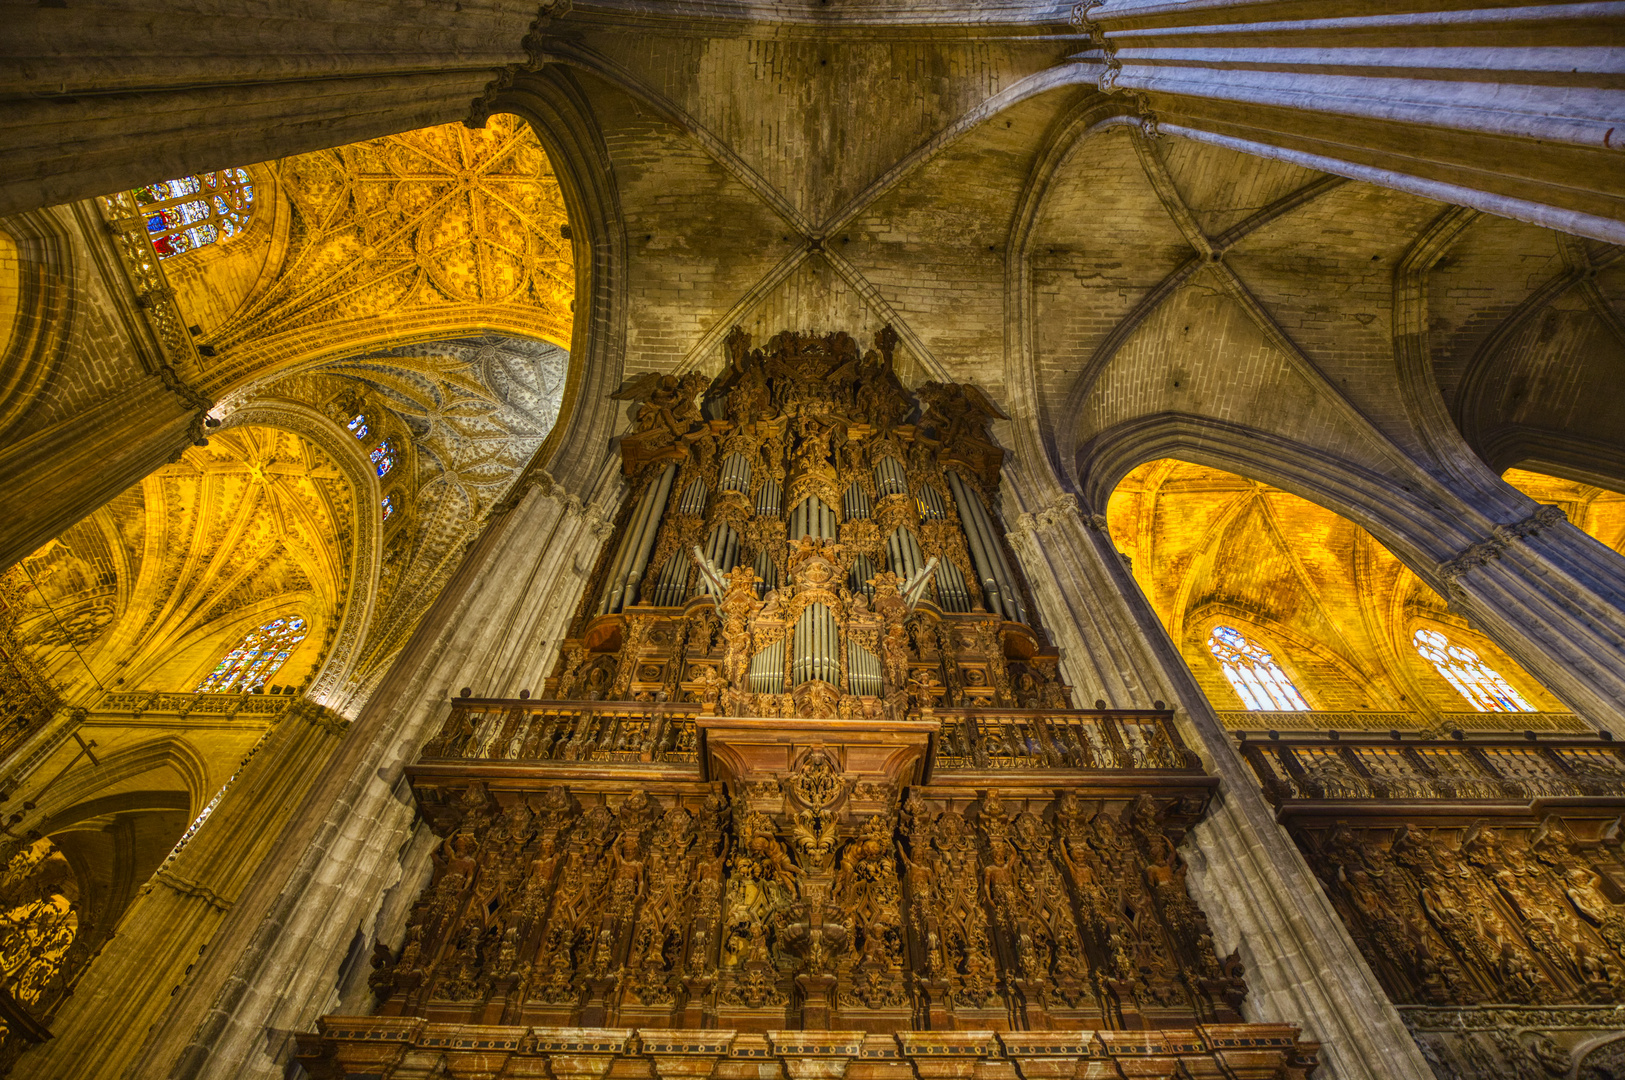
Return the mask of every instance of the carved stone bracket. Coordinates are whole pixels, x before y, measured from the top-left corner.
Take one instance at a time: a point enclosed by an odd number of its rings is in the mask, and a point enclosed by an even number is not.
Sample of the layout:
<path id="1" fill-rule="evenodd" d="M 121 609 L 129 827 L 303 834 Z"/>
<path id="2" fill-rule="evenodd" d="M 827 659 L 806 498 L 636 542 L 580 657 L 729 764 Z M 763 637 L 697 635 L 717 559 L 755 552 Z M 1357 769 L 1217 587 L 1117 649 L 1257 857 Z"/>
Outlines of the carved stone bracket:
<path id="1" fill-rule="evenodd" d="M 1497 559 L 1516 541 L 1526 541 L 1568 519 L 1560 507 L 1542 506 L 1529 516 L 1516 522 L 1495 527 L 1491 537 L 1466 548 L 1454 558 L 1440 564 L 1438 568 L 1439 575 L 1456 598 L 1465 598 L 1467 593 L 1458 580 L 1471 571 L 1480 568 Z"/>

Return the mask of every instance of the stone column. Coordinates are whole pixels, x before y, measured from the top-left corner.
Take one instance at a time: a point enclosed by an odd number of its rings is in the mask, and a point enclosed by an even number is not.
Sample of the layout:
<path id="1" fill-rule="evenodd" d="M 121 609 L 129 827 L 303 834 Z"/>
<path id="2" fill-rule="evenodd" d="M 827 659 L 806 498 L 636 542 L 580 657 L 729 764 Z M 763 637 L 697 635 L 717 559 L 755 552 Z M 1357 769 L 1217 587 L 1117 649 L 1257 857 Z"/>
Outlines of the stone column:
<path id="1" fill-rule="evenodd" d="M 1489 530 L 1485 538 L 1438 564 L 1434 580 L 1454 609 L 1468 617 L 1548 688 L 1595 726 L 1625 734 L 1625 563 L 1625 558 L 1571 525 L 1558 507 L 1529 505 L 1529 515 Z"/>
<path id="2" fill-rule="evenodd" d="M 194 835 L 156 873 L 123 916 L 116 931 L 52 1021 L 53 1038 L 24 1054 L 14 1071 L 20 1078 L 121 1075 L 139 1050 L 149 1028 L 161 1018 L 174 992 L 202 957 L 223 918 L 239 897 L 257 865 L 269 856 L 316 774 L 340 741 L 347 722 L 327 708 L 303 699 L 290 707 L 241 771 L 228 784 Z"/>
<path id="3" fill-rule="evenodd" d="M 1086 0 L 1074 6 L 1074 22 L 1091 35 L 1092 47 L 1075 57 L 1085 76 L 1106 92 L 1130 92 L 1154 115 L 1153 129 L 1375 183 L 1616 243 L 1625 240 L 1625 190 L 1619 182 L 1625 145 L 1619 124 L 1625 102 L 1616 80 L 1619 6 L 1613 3 L 1455 4 L 1438 0 L 1393 12 L 1351 0 L 1327 0 L 1310 6 L 1279 0 Z"/>
<path id="4" fill-rule="evenodd" d="M 1279 1021 L 1303 1025 L 1306 1036 L 1324 1043 L 1325 1071 L 1339 1080 L 1432 1080 L 1430 1069 L 1299 852 L 1275 821 L 1253 777 L 1105 533 L 1103 518 L 1083 519 L 1073 496 L 1061 496 L 1040 512 L 1020 514 L 1009 536 L 1048 626 L 1056 633 L 1068 677 L 1085 707 L 1098 697 L 1110 707 L 1145 707 L 1162 698 L 1174 706 L 1190 741 L 1222 783 L 1207 815 L 1188 840 L 1192 893 L 1210 918 L 1221 955 L 1240 947 L 1250 991 L 1244 1010 L 1248 1021 Z"/>
<path id="5" fill-rule="evenodd" d="M 359 932 L 365 942 L 360 957 L 370 953 L 378 910 L 411 858 L 414 812 L 402 771 L 444 717 L 448 699 L 466 685 L 482 696 L 511 695 L 541 685 L 603 543 L 611 532 L 609 518 L 625 489 L 616 472 L 606 469 L 598 496 L 590 506 L 541 477 L 512 511 L 493 521 L 384 681 L 362 709 L 349 738 L 306 800 L 285 844 L 260 867 L 254 885 L 151 1037 L 131 1077 L 282 1077 L 294 1037 L 336 1006 L 338 974 Z"/>
<path id="6" fill-rule="evenodd" d="M 0 476 L 5 477 L 8 513 L 0 516 L 0 567 L 13 564 L 185 450 L 201 436 L 207 401 L 175 366 L 155 325 L 163 282 L 147 248 L 154 275 L 149 288 L 140 288 L 127 275 L 116 237 L 110 235 L 96 205 L 88 202 L 6 218 L 0 225 L 19 247 L 20 311 L 0 382 Z"/>

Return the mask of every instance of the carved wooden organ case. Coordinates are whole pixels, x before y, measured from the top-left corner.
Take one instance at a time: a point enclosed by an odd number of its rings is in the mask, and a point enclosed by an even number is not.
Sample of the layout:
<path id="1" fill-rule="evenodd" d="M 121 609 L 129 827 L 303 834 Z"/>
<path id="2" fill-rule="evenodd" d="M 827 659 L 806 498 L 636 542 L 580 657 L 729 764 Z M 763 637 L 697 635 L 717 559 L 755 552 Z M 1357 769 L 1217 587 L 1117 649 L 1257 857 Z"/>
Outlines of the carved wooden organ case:
<path id="1" fill-rule="evenodd" d="M 399 941 L 380 944 L 374 961 L 378 1016 L 327 1018 L 303 1058 L 316 1075 L 354 1075 L 383 1039 L 426 1053 L 426 1031 L 508 1031 L 511 1054 L 546 1050 L 538 1031 L 613 1030 L 644 1041 L 706 1031 L 724 1058 L 785 1055 L 793 1043 L 906 1065 L 910 1057 L 949 1052 L 974 1058 L 1147 1056 L 1208 1075 L 1221 1065 L 1249 1076 L 1305 1076 L 1315 1056 L 1290 1025 L 1243 1025 L 1241 963 L 1219 955 L 1176 850 L 1215 788 L 1164 711 L 1076 711 L 996 515 L 1001 453 L 987 431 L 1000 412 L 977 388 L 928 382 L 911 393 L 894 374 L 889 328 L 866 351 L 847 335 L 780 334 L 758 350 L 736 329 L 719 377 L 646 376 L 622 389 L 637 411 L 620 449 L 630 491 L 540 700 L 457 699 L 410 774 L 420 812 L 443 842 Z"/>

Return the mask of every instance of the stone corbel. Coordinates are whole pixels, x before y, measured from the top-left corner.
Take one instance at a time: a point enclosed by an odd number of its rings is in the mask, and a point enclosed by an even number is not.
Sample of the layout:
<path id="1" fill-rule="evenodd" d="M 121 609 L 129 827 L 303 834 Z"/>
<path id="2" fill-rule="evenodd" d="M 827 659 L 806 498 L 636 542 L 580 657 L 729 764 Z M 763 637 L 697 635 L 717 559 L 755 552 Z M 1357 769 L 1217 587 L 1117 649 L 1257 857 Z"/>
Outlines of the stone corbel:
<path id="1" fill-rule="evenodd" d="M 350 721 L 334 710 L 310 700 L 298 700 L 289 711 L 289 715 L 296 716 L 326 733 L 341 738 L 348 731 Z"/>
<path id="2" fill-rule="evenodd" d="M 518 73 L 539 71 L 547 62 L 545 51 L 549 29 L 554 23 L 568 14 L 572 5 L 570 0 L 546 0 L 538 7 L 538 14 L 520 43 L 527 57 L 523 63 L 509 65 L 501 70 L 472 103 L 469 117 L 465 121 L 465 126 L 472 129 L 484 128 L 495 110 L 496 101 L 501 94 L 512 86 Z"/>
<path id="3" fill-rule="evenodd" d="M 1104 529 L 1105 518 L 1101 515 L 1082 515 L 1079 501 L 1075 494 L 1067 493 L 1052 499 L 1041 511 L 1021 513 L 1017 518 L 1013 534 L 1006 537 L 1014 542 L 1018 535 L 1031 535 L 1042 529 L 1046 530 L 1054 527 L 1070 516 L 1080 516 L 1087 527 Z M 1102 525 L 1096 526 L 1094 522 L 1097 517 Z"/>
<path id="4" fill-rule="evenodd" d="M 1460 580 L 1463 576 L 1496 560 L 1515 542 L 1526 541 L 1568 519 L 1560 507 L 1542 506 L 1529 516 L 1516 522 L 1495 527 L 1490 538 L 1467 547 L 1454 558 L 1439 564 L 1437 572 L 1454 599 L 1466 599 L 1467 593 Z"/>

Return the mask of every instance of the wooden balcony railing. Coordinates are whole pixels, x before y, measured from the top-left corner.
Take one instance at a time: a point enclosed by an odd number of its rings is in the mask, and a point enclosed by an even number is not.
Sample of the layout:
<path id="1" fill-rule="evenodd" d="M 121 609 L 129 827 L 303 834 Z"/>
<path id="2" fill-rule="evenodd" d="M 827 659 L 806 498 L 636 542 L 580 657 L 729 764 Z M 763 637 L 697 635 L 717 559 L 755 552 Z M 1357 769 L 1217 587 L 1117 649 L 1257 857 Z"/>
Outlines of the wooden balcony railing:
<path id="1" fill-rule="evenodd" d="M 1545 798 L 1625 796 L 1625 747 L 1604 738 L 1564 735 L 1534 738 L 1491 737 L 1454 740 L 1397 740 L 1360 736 L 1334 739 L 1324 736 L 1242 741 L 1241 749 L 1258 776 L 1266 796 L 1278 807 L 1288 802 L 1350 800 L 1530 801 Z"/>
<path id="2" fill-rule="evenodd" d="M 1263 738 L 1272 729 L 1284 735 L 1290 732 L 1321 733 L 1334 728 L 1345 734 L 1358 733 L 1381 737 L 1394 729 L 1416 737 L 1429 732 L 1446 733 L 1454 729 L 1470 733 L 1519 735 L 1527 729 L 1541 733 L 1587 735 L 1592 729 L 1586 722 L 1571 712 L 1506 713 L 1502 712 L 1446 712 L 1432 717 L 1413 712 L 1335 711 L 1268 711 L 1222 710 L 1216 714 L 1227 731 L 1247 733 L 1249 737 Z"/>
<path id="3" fill-rule="evenodd" d="M 651 763 L 694 763 L 698 754 L 697 720 L 702 706 L 689 703 L 664 703 L 458 698 L 440 730 L 424 747 L 420 761 Z M 977 708 L 935 710 L 909 718 L 941 720 L 935 763 L 935 769 L 1157 769 L 1201 772 L 1200 760 L 1181 742 L 1170 711 L 1080 711 Z"/>
<path id="4" fill-rule="evenodd" d="M 641 763 L 691 763 L 697 761 L 697 738 L 694 720 L 702 707 L 696 704 L 582 701 L 545 701 L 457 698 L 439 734 L 424 746 L 421 761 L 491 761 L 528 762 L 561 761 Z"/>
<path id="5" fill-rule="evenodd" d="M 1170 712 L 1113 710 L 1006 710 L 980 709 L 935 710 L 931 715 L 943 721 L 936 758 L 937 769 L 1150 769 L 1201 770 L 1200 760 L 1183 746 Z"/>

